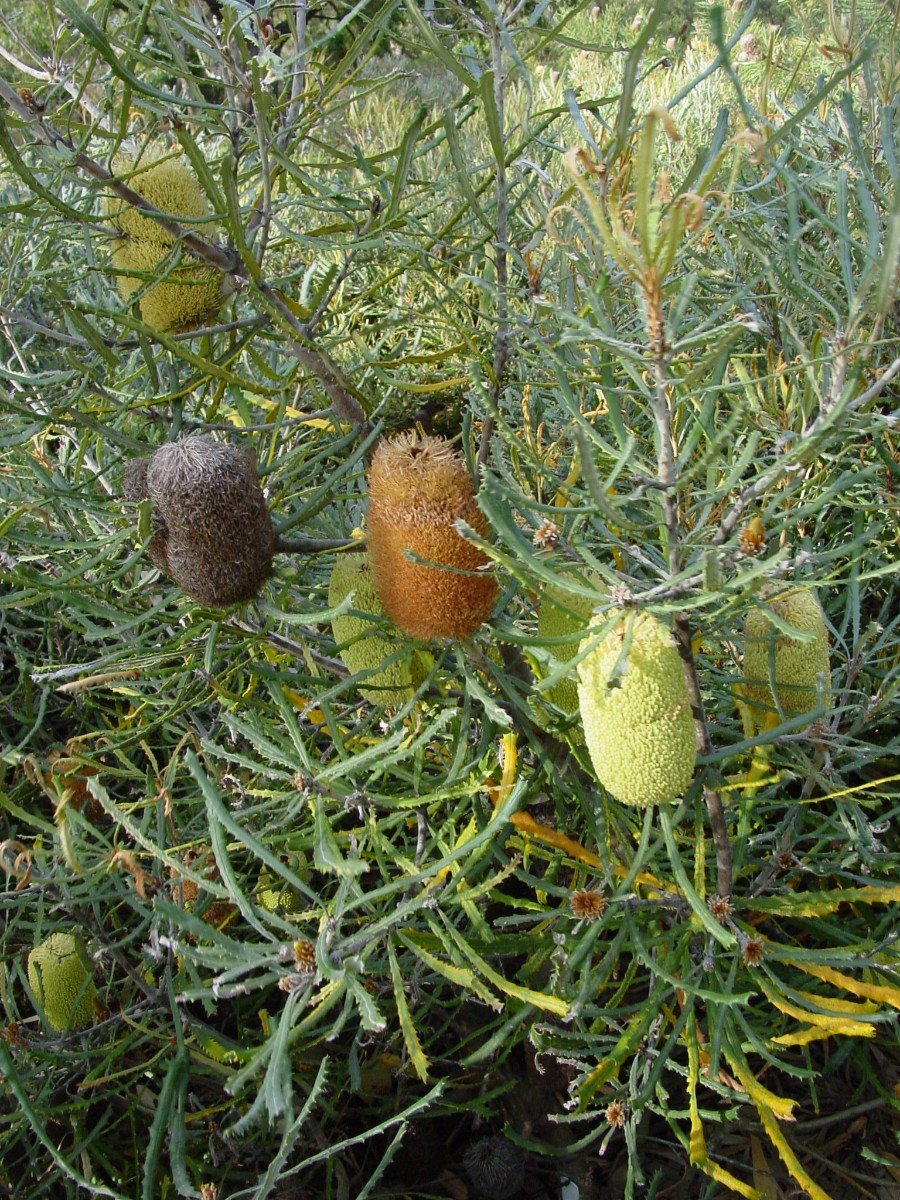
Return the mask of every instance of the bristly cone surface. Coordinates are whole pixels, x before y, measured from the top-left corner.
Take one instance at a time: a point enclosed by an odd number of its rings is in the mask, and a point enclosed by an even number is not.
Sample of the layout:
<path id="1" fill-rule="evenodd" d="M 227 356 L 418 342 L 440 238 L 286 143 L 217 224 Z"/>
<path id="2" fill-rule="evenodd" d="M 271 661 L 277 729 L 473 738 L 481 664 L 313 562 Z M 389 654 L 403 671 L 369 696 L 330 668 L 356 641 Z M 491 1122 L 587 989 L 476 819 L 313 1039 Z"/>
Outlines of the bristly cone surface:
<path id="1" fill-rule="evenodd" d="M 763 593 L 762 600 L 784 624 L 810 636 L 808 641 L 792 637 L 776 626 L 764 609 L 754 608 L 747 614 L 744 630 L 744 694 L 750 705 L 754 723 L 762 729 L 768 717 L 780 708 L 787 718 L 815 709 L 820 695 L 827 702 L 831 688 L 828 633 L 821 607 L 814 590 L 789 587 L 779 593 Z"/>
<path id="2" fill-rule="evenodd" d="M 461 455 L 445 439 L 408 432 L 377 446 L 369 472 L 368 548 L 376 589 L 387 616 L 407 635 L 420 639 L 468 637 L 489 617 L 498 592 L 497 582 L 486 570 L 490 564 L 483 552 L 456 532 L 455 521 L 462 519 L 482 537 L 488 537 L 488 525 L 476 502 L 473 482 Z M 407 552 L 431 563 L 443 564 L 452 570 L 409 560 Z"/>
<path id="3" fill-rule="evenodd" d="M 595 616 L 580 649 L 588 650 L 579 667 L 578 695 L 585 740 L 598 779 L 622 804 L 637 807 L 662 804 L 681 796 L 693 778 L 697 753 L 693 718 L 684 670 L 672 633 L 650 613 L 619 612 L 620 621 L 597 643 L 592 630 L 604 626 L 612 613 Z"/>
<path id="4" fill-rule="evenodd" d="M 179 264 L 174 266 L 166 262 L 175 247 L 175 238 L 155 220 L 113 196 L 106 201 L 107 213 L 117 233 L 112 245 L 111 260 L 120 293 L 126 301 L 140 288 L 145 288 L 139 302 L 142 319 L 160 332 L 183 332 L 197 327 L 212 319 L 233 289 L 233 280 L 214 267 L 204 264 L 185 251 Z M 209 208 L 201 186 L 188 165 L 181 159 L 156 159 L 128 179 L 128 184 L 153 206 L 174 219 L 183 227 L 213 239 L 216 231 L 208 222 Z M 161 276 L 160 282 L 148 288 L 146 276 Z M 121 172 L 127 170 L 131 164 L 120 160 L 116 165 Z"/>
<path id="5" fill-rule="evenodd" d="M 234 447 L 204 435 L 194 435 L 158 448 L 149 458 L 132 461 L 124 478 L 123 493 L 127 500 L 136 501 L 149 497 L 153 505 L 153 519 L 161 526 L 149 543 L 148 552 L 155 565 L 167 574 L 195 601 L 213 607 L 222 607 L 254 597 L 270 575 L 276 537 L 251 457 Z"/>

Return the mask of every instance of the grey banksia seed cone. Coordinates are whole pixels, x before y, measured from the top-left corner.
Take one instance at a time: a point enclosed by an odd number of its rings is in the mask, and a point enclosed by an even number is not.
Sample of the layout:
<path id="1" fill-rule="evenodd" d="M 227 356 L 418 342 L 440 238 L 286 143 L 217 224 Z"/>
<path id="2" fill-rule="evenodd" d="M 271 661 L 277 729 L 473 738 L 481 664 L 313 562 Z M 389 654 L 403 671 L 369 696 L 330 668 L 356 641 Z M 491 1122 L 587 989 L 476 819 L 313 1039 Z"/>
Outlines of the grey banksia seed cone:
<path id="1" fill-rule="evenodd" d="M 479 1139 L 471 1143 L 464 1153 L 463 1161 L 466 1172 L 479 1197 L 491 1200 L 512 1200 L 521 1190 L 525 1181 L 525 1151 L 504 1136 L 493 1136 Z"/>
<path id="2" fill-rule="evenodd" d="M 127 469 L 123 485 L 124 498 L 133 502 L 149 498 L 153 506 L 153 519 L 160 526 L 147 547 L 152 562 L 175 581 L 191 599 L 211 607 L 223 607 L 255 597 L 270 575 L 277 538 L 251 457 L 234 447 L 206 435 L 194 435 L 162 446 L 148 458 L 134 460 Z"/>

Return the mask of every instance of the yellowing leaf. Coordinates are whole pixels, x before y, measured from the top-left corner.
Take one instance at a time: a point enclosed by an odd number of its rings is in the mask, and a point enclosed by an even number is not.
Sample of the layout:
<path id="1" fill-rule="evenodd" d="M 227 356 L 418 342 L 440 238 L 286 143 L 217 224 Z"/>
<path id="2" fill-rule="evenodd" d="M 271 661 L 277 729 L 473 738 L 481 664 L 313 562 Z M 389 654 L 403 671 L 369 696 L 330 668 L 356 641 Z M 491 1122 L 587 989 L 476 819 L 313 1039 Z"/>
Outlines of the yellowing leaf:
<path id="1" fill-rule="evenodd" d="M 876 1031 L 875 1026 L 870 1023 L 848 1017 L 826 1014 L 813 1011 L 791 1002 L 766 983 L 760 983 L 760 988 L 774 1006 L 780 1011 L 823 1029 L 832 1035 L 855 1036 L 874 1036 Z M 811 997 L 812 1001 L 818 1003 L 819 997 Z"/>
<path id="2" fill-rule="evenodd" d="M 780 1120 L 791 1121 L 796 1119 L 793 1115 L 793 1109 L 796 1102 L 785 1097 L 781 1097 L 772 1092 L 758 1081 L 745 1063 L 739 1061 L 726 1053 L 732 1070 L 743 1089 L 758 1108 L 762 1106 L 773 1116 Z"/>
<path id="3" fill-rule="evenodd" d="M 700 1058 L 695 1017 L 692 1012 L 686 1027 L 686 1036 L 688 1048 L 688 1084 L 691 1127 L 689 1142 L 690 1162 L 698 1167 L 711 1179 L 748 1200 L 769 1200 L 768 1195 L 756 1188 L 744 1183 L 709 1158 L 696 1095 L 699 1072 Z"/>
<path id="4" fill-rule="evenodd" d="M 812 1180 L 799 1161 L 788 1143 L 773 1113 L 764 1105 L 754 1102 L 762 1123 L 769 1138 L 794 1180 L 807 1191 L 811 1200 L 833 1200 L 830 1196 Z"/>
<path id="5" fill-rule="evenodd" d="M 432 954 L 419 944 L 414 933 L 400 931 L 398 935 L 399 939 L 409 949 L 430 969 L 447 979 L 456 986 L 476 995 L 490 1007 L 497 1011 L 501 1011 L 504 1005 L 487 989 L 483 986 L 471 970 L 446 961 Z"/>
<path id="6" fill-rule="evenodd" d="M 734 1057 L 732 1069 L 754 1104 L 770 1141 L 795 1181 L 809 1193 L 810 1200 L 833 1200 L 829 1195 L 809 1176 L 793 1151 L 779 1125 L 778 1120 L 793 1119 L 790 1112 L 794 1102 L 777 1096 L 758 1082 L 739 1052 Z"/>
<path id="7" fill-rule="evenodd" d="M 824 965 L 789 959 L 784 959 L 785 962 L 810 975 L 844 989 L 852 994 L 880 1003 L 885 1003 L 896 1009 L 900 1009 L 900 988 L 888 985 L 872 984 L 855 978 Z"/>
<path id="8" fill-rule="evenodd" d="M 424 1083 L 428 1081 L 428 1062 L 421 1045 L 405 995 L 402 976 L 393 946 L 388 942 L 388 950 L 394 994 L 400 1025 L 409 1058 L 420 1080 Z"/>
<path id="9" fill-rule="evenodd" d="M 831 1031 L 825 1028 L 810 1025 L 799 1029 L 793 1032 L 777 1036 L 770 1039 L 771 1043 L 783 1046 L 802 1046 L 813 1042 L 825 1040 L 833 1035 Z"/>
<path id="10" fill-rule="evenodd" d="M 465 957 L 469 960 L 482 977 L 486 979 L 500 991 L 536 1008 L 563 1016 L 569 1012 L 569 1003 L 561 998 L 532 990 L 507 979 L 492 968 L 457 932 L 450 923 L 445 921 L 446 931 Z"/>
<path id="11" fill-rule="evenodd" d="M 797 994 L 815 1005 L 843 1015 L 868 1014 L 879 1011 L 879 1005 L 873 1001 L 868 1000 L 856 1002 L 833 996 L 823 996 L 795 988 Z"/>
<path id="12" fill-rule="evenodd" d="M 621 1065 L 635 1050 L 657 1014 L 664 990 L 662 986 L 657 985 L 648 997 L 646 1002 L 635 1015 L 620 1036 L 611 1054 L 594 1069 L 580 1086 L 578 1112 L 584 1111 L 594 1094 L 608 1081 L 617 1077 Z"/>
<path id="13" fill-rule="evenodd" d="M 834 891 L 755 898 L 745 906 L 755 912 L 793 916 L 814 917 L 835 912 L 842 904 L 861 903 L 889 903 L 900 902 L 900 886 L 868 886 Z"/>

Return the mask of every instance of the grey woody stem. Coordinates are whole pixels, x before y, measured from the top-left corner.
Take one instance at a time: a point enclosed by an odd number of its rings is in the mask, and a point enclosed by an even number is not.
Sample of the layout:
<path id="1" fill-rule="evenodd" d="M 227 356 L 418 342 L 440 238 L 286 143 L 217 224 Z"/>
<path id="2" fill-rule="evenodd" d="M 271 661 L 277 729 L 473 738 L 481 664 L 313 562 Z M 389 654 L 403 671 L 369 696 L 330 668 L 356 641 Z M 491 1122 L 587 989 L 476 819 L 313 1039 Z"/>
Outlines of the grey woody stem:
<path id="1" fill-rule="evenodd" d="M 677 472 L 672 435 L 672 417 L 666 384 L 666 352 L 664 339 L 661 333 L 652 349 L 654 357 L 653 375 L 654 383 L 651 401 L 657 436 L 657 468 L 660 496 L 667 541 L 667 560 L 670 576 L 675 579 L 681 571 L 682 561 L 678 516 L 677 487 Z M 673 632 L 683 665 L 694 722 L 698 750 L 702 757 L 709 755 L 713 749 L 704 707 L 692 644 L 692 634 L 688 617 L 680 612 L 673 620 Z M 730 899 L 732 891 L 733 854 L 720 792 L 704 784 L 704 799 L 709 817 L 717 858 L 717 893 L 724 899 Z"/>
<path id="2" fill-rule="evenodd" d="M 491 17 L 490 34 L 494 100 L 497 113 L 501 140 L 504 146 L 497 158 L 495 187 L 496 209 L 495 251 L 496 259 L 496 326 L 493 357 L 492 412 L 487 415 L 483 425 L 478 454 L 476 475 L 479 479 L 487 462 L 494 428 L 493 412 L 497 412 L 510 352 L 510 336 L 508 306 L 508 266 L 507 262 L 508 222 L 507 180 L 505 154 L 505 121 L 503 58 L 501 33 L 499 22 L 502 18 L 498 13 Z"/>

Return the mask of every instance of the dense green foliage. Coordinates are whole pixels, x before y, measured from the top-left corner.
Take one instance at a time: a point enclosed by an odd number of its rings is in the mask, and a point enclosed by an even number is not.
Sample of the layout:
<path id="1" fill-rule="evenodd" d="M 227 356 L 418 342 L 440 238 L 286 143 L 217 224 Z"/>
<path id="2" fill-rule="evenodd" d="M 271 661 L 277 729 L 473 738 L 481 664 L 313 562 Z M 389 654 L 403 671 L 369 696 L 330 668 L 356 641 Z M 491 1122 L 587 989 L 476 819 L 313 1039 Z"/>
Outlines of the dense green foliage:
<path id="1" fill-rule="evenodd" d="M 884 4 L 736 7 L 599 3 L 281 5 L 173 0 L 20 3 L 0 25 L 0 664 L 0 1005 L 0 1194 L 16 1197 L 476 1197 L 487 1151 L 526 1173 L 525 1196 L 559 1198 L 565 1176 L 582 1197 L 725 1196 L 887 1197 L 900 1161 L 888 1124 L 897 1111 L 900 605 L 898 599 L 900 136 L 894 13 Z M 417 663 L 405 702 L 385 712 L 334 636 L 353 600 L 328 603 L 334 544 L 365 528 L 367 462 L 381 434 L 418 424 L 454 439 L 471 467 L 490 538 L 464 531 L 491 559 L 501 591 L 492 618 L 467 643 L 397 644 L 397 661 Z M 304 552 L 279 555 L 257 600 L 222 610 L 194 604 L 147 557 L 160 515 L 121 498 L 127 464 L 190 431 L 216 435 L 253 454 L 277 531 Z M 625 807 L 599 785 L 574 712 L 553 691 L 615 626 L 629 646 L 620 608 L 645 610 L 671 629 L 681 655 L 697 734 L 698 768 L 682 798 L 647 810 Z M 817 589 L 830 639 L 831 681 L 808 712 L 773 711 L 758 732 L 741 694 L 743 621 L 777 580 Z M 160 237 L 159 257 L 118 290 L 108 172 L 129 183 L 121 164 L 162 153 L 190 163 L 211 215 Z M 52 934 L 78 930 L 94 964 L 93 1024 L 57 1033 L 39 1018 L 27 954 Z M 201 261 L 226 282 L 214 324 L 179 333 L 141 319 L 158 268 L 173 287 Z M 596 612 L 590 635 L 537 633 L 539 595 L 563 587 Z"/>

